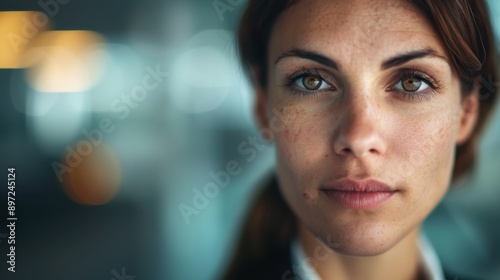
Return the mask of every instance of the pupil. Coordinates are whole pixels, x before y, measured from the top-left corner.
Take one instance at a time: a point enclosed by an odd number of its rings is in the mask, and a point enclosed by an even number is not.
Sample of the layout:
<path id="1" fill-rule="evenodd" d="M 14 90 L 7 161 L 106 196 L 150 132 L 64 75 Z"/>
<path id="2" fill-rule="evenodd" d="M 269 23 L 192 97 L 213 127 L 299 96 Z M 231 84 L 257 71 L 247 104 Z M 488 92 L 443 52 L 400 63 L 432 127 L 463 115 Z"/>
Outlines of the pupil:
<path id="1" fill-rule="evenodd" d="M 306 77 L 303 81 L 303 84 L 306 89 L 310 90 L 314 90 L 318 89 L 321 85 L 321 80 L 315 77 L 309 76 L 310 77 Z"/>
<path id="2" fill-rule="evenodd" d="M 403 80 L 403 89 L 407 91 L 413 92 L 417 91 L 420 87 L 422 82 L 418 79 L 414 78 L 407 78 Z"/>

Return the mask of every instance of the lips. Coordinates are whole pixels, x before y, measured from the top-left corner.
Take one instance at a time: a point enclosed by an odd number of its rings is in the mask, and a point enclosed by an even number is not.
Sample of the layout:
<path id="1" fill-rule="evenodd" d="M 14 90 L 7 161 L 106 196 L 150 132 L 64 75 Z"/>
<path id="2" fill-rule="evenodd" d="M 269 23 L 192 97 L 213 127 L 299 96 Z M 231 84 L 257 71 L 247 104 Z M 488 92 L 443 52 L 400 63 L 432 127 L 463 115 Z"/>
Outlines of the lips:
<path id="1" fill-rule="evenodd" d="M 330 184 L 326 185 L 321 189 L 325 194 L 329 198 L 335 203 L 336 203 L 343 207 L 353 209 L 367 209 L 379 207 L 389 201 L 398 191 L 396 188 L 376 180 L 371 180 L 357 181 L 349 179 L 343 179 Z"/>

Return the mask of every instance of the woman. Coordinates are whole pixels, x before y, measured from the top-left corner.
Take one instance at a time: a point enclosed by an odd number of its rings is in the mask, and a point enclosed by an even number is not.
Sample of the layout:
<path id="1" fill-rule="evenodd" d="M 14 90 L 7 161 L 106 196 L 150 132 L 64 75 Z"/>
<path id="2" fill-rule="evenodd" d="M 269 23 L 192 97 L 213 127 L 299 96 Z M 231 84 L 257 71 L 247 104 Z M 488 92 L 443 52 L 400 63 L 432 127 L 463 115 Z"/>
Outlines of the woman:
<path id="1" fill-rule="evenodd" d="M 479 134 L 492 110 L 497 94 L 488 87 L 481 87 L 481 78 L 496 77 L 495 50 L 489 17 L 484 1 L 408 0 L 315 0 L 281 1 L 251 0 L 241 21 L 239 39 L 241 59 L 251 74 L 256 94 L 256 116 L 261 130 L 276 146 L 276 174 L 257 198 L 246 223 L 234 257 L 224 278 L 234 279 L 444 279 L 445 273 L 432 249 L 421 232 L 421 223 L 444 196 L 452 180 L 456 180 L 472 169 Z"/>

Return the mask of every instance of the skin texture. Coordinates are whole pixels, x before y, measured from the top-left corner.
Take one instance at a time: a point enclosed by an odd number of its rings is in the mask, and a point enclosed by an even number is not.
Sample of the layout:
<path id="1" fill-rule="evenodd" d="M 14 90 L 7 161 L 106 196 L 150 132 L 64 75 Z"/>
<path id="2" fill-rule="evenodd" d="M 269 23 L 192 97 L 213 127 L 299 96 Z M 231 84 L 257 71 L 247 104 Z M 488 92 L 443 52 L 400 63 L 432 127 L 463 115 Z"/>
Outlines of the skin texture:
<path id="1" fill-rule="evenodd" d="M 468 138 L 475 124 L 478 112 L 477 89 L 462 99 L 458 77 L 447 61 L 447 54 L 439 37 L 423 14 L 407 1 L 368 0 L 342 1 L 323 0 L 311 1 L 301 0 L 280 15 L 272 31 L 268 49 L 268 82 L 266 87 L 257 86 L 256 115 L 261 129 L 273 132 L 270 140 L 276 144 L 277 173 L 282 194 L 299 220 L 299 238 L 311 262 L 323 279 L 413 279 L 417 273 L 420 259 L 417 242 L 421 223 L 443 197 L 449 186 L 453 164 L 455 146 Z M 376 208 L 358 210 L 345 208 L 326 197 L 320 188 L 342 178 L 348 178 L 360 181 L 369 178 L 384 182 L 397 190 L 390 200 Z M 433 79 L 431 83 L 422 80 L 420 98 L 406 96 L 401 85 L 402 79 L 414 74 L 415 70 Z M 382 68 L 384 62 L 399 55 L 420 50 L 432 50 L 434 54 L 410 60 L 398 66 Z M 308 58 L 284 54 L 294 49 L 305 49 L 337 62 L 338 70 Z M 322 89 L 314 93 L 303 88 L 302 79 L 293 80 L 297 73 L 323 79 Z M 330 251 L 321 253 L 322 259 L 314 255 L 320 244 L 328 246 Z"/>

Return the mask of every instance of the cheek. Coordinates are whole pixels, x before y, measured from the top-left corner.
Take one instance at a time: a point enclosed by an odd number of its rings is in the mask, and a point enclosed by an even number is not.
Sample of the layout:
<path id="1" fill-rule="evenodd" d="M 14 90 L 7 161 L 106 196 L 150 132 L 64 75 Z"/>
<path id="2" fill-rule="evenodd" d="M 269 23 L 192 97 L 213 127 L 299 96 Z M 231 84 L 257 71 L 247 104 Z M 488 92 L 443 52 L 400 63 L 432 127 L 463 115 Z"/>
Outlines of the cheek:
<path id="1" fill-rule="evenodd" d="M 276 146 L 276 155 L 278 176 L 283 193 L 286 199 L 299 216 L 308 215 L 314 213 L 311 208 L 318 194 L 315 189 L 322 176 L 317 176 L 326 168 L 331 168 L 331 164 L 327 164 L 331 157 L 324 157 L 328 155 L 329 135 L 329 131 L 324 125 L 330 121 L 327 112 L 314 109 L 314 106 L 303 106 L 294 104 L 280 107 L 276 107 L 281 116 L 286 128 L 274 133 L 274 139 Z M 314 217 L 305 217 L 309 219 Z"/>
<path id="2" fill-rule="evenodd" d="M 325 125 L 328 121 L 328 116 L 324 112 L 308 109 L 302 106 L 290 106 L 283 107 L 279 110 L 282 114 L 283 119 L 286 125 L 284 130 L 274 133 L 279 164 L 294 172 L 295 175 L 311 173 L 308 171 L 321 162 L 321 158 L 328 154 L 328 146 L 329 132 Z"/>
<path id="3" fill-rule="evenodd" d="M 454 115 L 453 110 L 442 110 L 433 114 L 424 115 L 414 118 L 401 121 L 395 128 L 397 134 L 393 137 L 394 141 L 390 146 L 394 147 L 394 160 L 396 173 L 395 175 L 404 184 L 408 184 L 408 189 L 416 195 L 429 199 L 431 197 L 440 198 L 446 190 L 449 184 L 451 172 L 453 166 L 455 143 L 455 136 L 457 124 Z"/>

